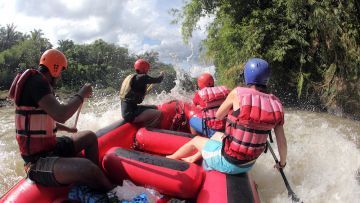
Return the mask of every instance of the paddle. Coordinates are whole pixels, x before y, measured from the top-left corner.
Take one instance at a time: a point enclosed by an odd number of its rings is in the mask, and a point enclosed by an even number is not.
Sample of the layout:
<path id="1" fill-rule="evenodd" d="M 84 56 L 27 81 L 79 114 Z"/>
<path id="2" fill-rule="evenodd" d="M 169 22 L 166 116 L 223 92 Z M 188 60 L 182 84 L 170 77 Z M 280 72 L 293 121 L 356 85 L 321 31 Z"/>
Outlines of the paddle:
<path id="1" fill-rule="evenodd" d="M 79 115 L 81 111 L 81 109 L 83 105 L 83 103 L 81 103 L 77 112 L 77 113 L 74 124 L 73 128 L 76 128 L 79 116 Z"/>
<path id="2" fill-rule="evenodd" d="M 152 87 L 153 89 L 153 84 L 152 84 L 148 85 L 148 86 L 146 90 L 146 95 L 150 90 L 151 92 Z"/>
<path id="3" fill-rule="evenodd" d="M 291 196 L 292 200 L 292 201 L 296 202 L 300 202 L 300 200 L 297 196 L 293 191 L 291 188 L 289 183 L 282 168 L 280 168 L 279 171 L 284 181 L 286 187 L 288 191 L 288 196 Z M 279 163 L 279 162 L 269 142 L 267 141 L 268 148 L 270 151 L 274 159 L 276 164 Z"/>

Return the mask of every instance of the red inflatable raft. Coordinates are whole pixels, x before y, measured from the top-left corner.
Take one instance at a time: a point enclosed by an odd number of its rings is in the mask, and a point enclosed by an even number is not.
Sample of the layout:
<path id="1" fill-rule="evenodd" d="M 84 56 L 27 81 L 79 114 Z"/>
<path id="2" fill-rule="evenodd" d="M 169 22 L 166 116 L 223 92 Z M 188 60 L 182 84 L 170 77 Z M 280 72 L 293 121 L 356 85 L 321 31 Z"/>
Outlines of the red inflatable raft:
<path id="1" fill-rule="evenodd" d="M 188 132 L 188 118 L 193 114 L 191 105 L 177 101 L 172 101 L 161 105 L 158 108 L 163 111 L 163 118 L 159 129 L 150 129 L 144 128 L 120 121 L 116 122 L 109 126 L 98 131 L 97 134 L 99 141 L 100 158 L 103 169 L 112 182 L 117 183 L 121 183 L 124 179 L 128 179 L 138 185 L 152 188 L 164 195 L 170 198 L 185 199 L 195 202 L 206 203 L 223 203 L 260 202 L 258 194 L 254 183 L 248 174 L 230 175 L 225 174 L 215 171 L 204 171 L 200 164 L 188 163 L 182 161 L 167 159 L 163 155 L 171 154 L 193 137 Z M 0 200 L 0 202 L 18 202 L 22 203 L 33 202 L 61 202 L 66 201 L 69 187 L 43 187 L 27 179 L 23 179 L 5 194 Z"/>

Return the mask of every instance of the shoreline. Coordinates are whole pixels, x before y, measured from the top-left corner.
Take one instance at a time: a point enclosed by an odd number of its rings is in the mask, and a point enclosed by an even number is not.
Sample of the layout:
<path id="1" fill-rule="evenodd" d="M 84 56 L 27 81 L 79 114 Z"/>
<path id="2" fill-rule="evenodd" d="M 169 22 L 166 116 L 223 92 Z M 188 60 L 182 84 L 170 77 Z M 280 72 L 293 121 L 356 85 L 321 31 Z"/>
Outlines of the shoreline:
<path id="1" fill-rule="evenodd" d="M 13 101 L 8 98 L 8 90 L 0 90 L 0 108 L 3 107 L 11 105 L 13 105 Z"/>

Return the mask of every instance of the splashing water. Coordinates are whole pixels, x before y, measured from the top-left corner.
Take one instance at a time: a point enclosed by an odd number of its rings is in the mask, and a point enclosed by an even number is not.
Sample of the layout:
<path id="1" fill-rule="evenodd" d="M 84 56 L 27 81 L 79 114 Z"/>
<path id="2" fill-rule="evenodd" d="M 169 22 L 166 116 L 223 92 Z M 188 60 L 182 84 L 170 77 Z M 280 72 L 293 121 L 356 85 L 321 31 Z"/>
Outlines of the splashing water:
<path id="1" fill-rule="evenodd" d="M 359 122 L 320 113 L 309 112 L 287 109 L 284 126 L 288 144 L 288 157 L 285 173 L 293 190 L 302 201 L 307 202 L 360 202 L 360 186 L 359 175 L 360 163 Z M 14 130 L 14 118 L 13 107 L 2 107 L 0 111 L 0 197 L 24 176 L 23 163 L 19 155 Z M 113 96 L 95 97 L 87 101 L 83 108 L 78 121 L 78 129 L 96 131 L 108 125 L 121 118 L 120 102 L 117 94 Z M 287 196 L 287 191 L 280 175 L 273 167 L 274 161 L 270 153 L 262 155 L 257 161 L 250 173 L 258 186 L 259 193 L 263 202 L 291 202 Z M 176 87 L 169 93 L 162 92 L 158 95 L 148 95 L 144 104 L 160 104 L 175 99 L 190 101 L 194 93 L 189 93 L 179 86 L 179 81 L 176 81 Z M 72 126 L 75 120 L 73 116 L 66 124 Z M 275 142 L 272 146 L 277 153 L 277 147 Z M 184 73 L 178 72 L 178 79 Z"/>
<path id="2" fill-rule="evenodd" d="M 355 146 L 359 138 L 359 133 L 358 122 L 331 116 L 326 114 L 298 111 L 289 111 L 285 117 L 285 131 L 288 143 L 288 157 L 285 172 L 294 192 L 305 202 L 358 202 L 360 199 L 360 184 L 357 180 L 360 163 L 359 145 Z M 271 154 L 263 154 L 259 159 L 251 173 L 259 187 L 259 193 L 266 202 L 287 202 L 287 191 L 279 172 L 273 169 L 274 161 Z"/>

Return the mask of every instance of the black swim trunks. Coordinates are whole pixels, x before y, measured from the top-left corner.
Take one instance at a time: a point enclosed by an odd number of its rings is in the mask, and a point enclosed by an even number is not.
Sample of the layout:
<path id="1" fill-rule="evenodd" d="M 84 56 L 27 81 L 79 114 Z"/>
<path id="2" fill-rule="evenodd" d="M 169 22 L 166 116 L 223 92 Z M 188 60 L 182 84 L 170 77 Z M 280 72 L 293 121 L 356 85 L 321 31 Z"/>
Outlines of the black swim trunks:
<path id="1" fill-rule="evenodd" d="M 121 108 L 123 119 L 128 122 L 132 122 L 135 118 L 143 112 L 148 109 L 156 109 L 158 108 L 154 105 L 136 105 L 138 104 L 122 101 L 121 102 Z"/>
<path id="2" fill-rule="evenodd" d="M 56 137 L 56 144 L 54 150 L 49 152 L 36 155 L 29 156 L 27 157 L 23 157 L 25 161 L 25 170 L 29 179 L 41 185 L 50 187 L 59 186 L 65 186 L 61 184 L 56 180 L 53 172 L 54 166 L 57 160 L 62 157 L 72 157 L 76 156 L 73 140 L 70 137 L 65 136 L 61 137 Z"/>

